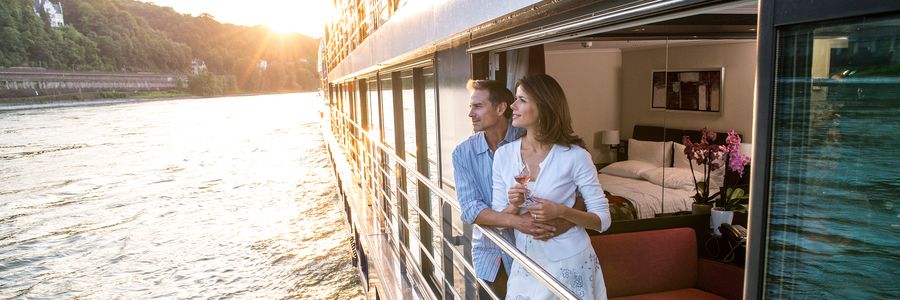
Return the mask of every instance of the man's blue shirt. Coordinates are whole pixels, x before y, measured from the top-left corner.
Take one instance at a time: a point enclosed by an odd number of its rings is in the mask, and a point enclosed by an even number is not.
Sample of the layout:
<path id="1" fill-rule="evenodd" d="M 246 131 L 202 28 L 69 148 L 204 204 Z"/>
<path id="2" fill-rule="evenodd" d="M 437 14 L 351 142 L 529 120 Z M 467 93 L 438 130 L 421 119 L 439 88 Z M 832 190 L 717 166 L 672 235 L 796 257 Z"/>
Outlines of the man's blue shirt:
<path id="1" fill-rule="evenodd" d="M 459 144 L 452 153 L 457 198 L 461 204 L 461 220 L 467 224 L 472 224 L 480 212 L 485 209 L 491 209 L 493 152 L 489 148 L 483 132 L 477 132 Z M 508 274 L 512 262 L 511 258 L 492 242 L 483 236 L 479 230 L 473 230 L 472 253 L 476 276 L 484 280 L 493 282 L 502 260 Z M 516 140 L 523 130 L 509 125 L 503 140 L 499 143 L 498 148 L 505 144 Z M 504 236 L 512 240 L 512 233 L 510 229 L 503 229 Z"/>

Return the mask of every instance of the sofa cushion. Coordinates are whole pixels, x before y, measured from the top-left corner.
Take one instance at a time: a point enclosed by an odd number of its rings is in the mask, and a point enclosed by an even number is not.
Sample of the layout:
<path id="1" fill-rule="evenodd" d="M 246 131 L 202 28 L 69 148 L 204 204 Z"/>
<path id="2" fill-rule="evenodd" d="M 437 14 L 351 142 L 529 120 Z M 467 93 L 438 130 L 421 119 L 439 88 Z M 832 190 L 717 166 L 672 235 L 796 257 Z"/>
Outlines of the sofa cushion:
<path id="1" fill-rule="evenodd" d="M 695 232 L 690 227 L 616 234 L 595 236 L 590 239 L 599 259 L 609 297 L 617 297 L 679 290 L 695 287 L 697 280 L 697 250 Z"/>
<path id="2" fill-rule="evenodd" d="M 609 299 L 624 300 L 642 300 L 681 299 L 699 300 L 708 299 L 722 300 L 727 299 L 717 295 L 694 288 L 689 288 L 687 289 L 681 289 L 677 290 L 646 294 L 611 298 Z"/>
<path id="3" fill-rule="evenodd" d="M 744 276 L 744 270 L 736 266 L 706 259 L 698 259 L 698 281 L 696 287 L 706 291 L 709 291 L 722 296 L 728 299 L 737 300 L 742 299 Z"/>

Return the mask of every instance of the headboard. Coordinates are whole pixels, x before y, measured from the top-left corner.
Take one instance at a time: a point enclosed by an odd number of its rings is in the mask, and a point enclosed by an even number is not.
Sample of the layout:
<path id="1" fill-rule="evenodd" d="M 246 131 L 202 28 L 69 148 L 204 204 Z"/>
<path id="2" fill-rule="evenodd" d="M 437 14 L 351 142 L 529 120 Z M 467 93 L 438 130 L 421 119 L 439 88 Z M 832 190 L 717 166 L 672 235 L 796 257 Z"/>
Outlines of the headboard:
<path id="1" fill-rule="evenodd" d="M 640 125 L 635 125 L 632 136 L 635 140 L 654 141 L 673 141 L 679 143 L 683 143 L 683 136 L 689 136 L 692 142 L 699 142 L 701 137 L 701 130 L 692 130 L 680 129 L 656 126 Z M 749 184 L 749 166 L 745 168 L 743 177 L 733 171 L 726 169 L 725 181 L 730 185 L 735 184 Z M 717 132 L 715 143 L 721 145 L 726 144 L 727 133 Z M 623 157 L 627 160 L 627 143 L 625 143 L 624 152 L 623 154 L 620 149 L 619 157 Z M 674 155 L 684 155 L 675 152 Z M 743 136 L 740 133 L 738 134 L 743 140 Z"/>
<path id="2" fill-rule="evenodd" d="M 689 130 L 655 126 L 639 125 L 634 125 L 633 138 L 637 140 L 652 141 L 673 141 L 681 144 L 684 136 L 689 136 L 692 142 L 699 142 L 701 137 L 701 131 L 697 130 Z M 722 145 L 726 143 L 727 133 L 717 132 L 715 143 Z"/>

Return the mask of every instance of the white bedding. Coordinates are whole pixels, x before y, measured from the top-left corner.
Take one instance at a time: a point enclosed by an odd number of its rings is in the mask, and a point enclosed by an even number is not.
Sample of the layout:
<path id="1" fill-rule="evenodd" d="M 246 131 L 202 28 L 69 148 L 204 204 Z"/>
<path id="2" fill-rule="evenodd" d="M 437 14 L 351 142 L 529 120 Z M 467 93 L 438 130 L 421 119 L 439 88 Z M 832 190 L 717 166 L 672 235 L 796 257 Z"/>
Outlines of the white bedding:
<path id="1" fill-rule="evenodd" d="M 634 205 L 639 219 L 654 217 L 658 213 L 666 213 L 684 211 L 690 211 L 693 200 L 694 190 L 665 188 L 642 179 L 627 178 L 599 173 L 598 178 L 604 191 L 607 191 L 613 195 L 620 196 L 630 200 Z"/>

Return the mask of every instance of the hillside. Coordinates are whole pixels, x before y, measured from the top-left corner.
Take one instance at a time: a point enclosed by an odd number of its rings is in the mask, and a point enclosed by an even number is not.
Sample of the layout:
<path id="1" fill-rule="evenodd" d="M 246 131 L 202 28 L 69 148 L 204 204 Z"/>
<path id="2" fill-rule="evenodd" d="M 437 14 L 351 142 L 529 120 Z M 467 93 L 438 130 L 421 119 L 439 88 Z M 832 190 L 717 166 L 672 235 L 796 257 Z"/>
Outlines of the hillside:
<path id="1" fill-rule="evenodd" d="M 39 18 L 32 9 L 33 0 L 5 0 L 0 3 L 0 47 L 0 67 L 26 66 L 65 70 L 189 73 L 192 58 L 202 59 L 211 73 L 231 78 L 241 91 L 314 90 L 318 84 L 315 65 L 318 40 L 299 34 L 276 34 L 262 26 L 250 27 L 219 23 L 209 15 L 192 16 L 178 13 L 171 9 L 131 0 L 61 0 L 66 26 L 51 29 L 47 16 L 42 12 Z M 267 61 L 267 68 L 258 68 L 260 60 Z"/>

